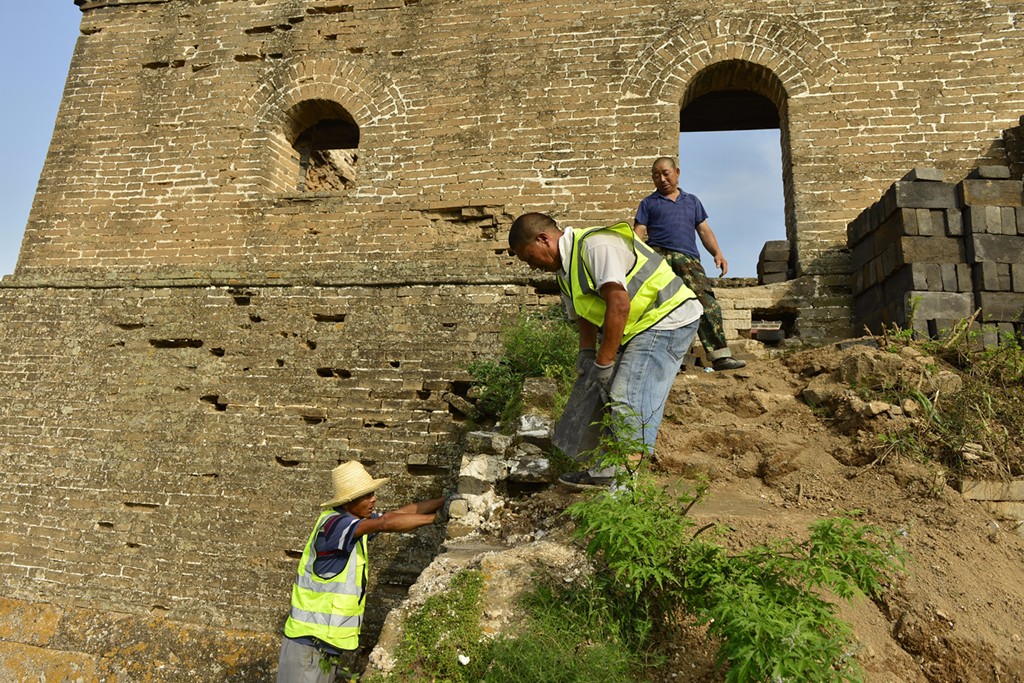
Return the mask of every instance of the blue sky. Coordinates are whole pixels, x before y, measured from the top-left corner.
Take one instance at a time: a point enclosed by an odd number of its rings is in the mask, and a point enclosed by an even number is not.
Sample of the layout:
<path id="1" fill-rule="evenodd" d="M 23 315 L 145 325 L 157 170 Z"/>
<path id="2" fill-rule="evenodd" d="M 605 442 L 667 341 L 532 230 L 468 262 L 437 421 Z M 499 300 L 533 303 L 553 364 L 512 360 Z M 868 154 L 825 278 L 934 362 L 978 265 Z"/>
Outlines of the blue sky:
<path id="1" fill-rule="evenodd" d="M 7 93 L 7 106 L 0 108 L 0 140 L 0 276 L 13 272 L 38 179 L 46 155 L 81 18 L 80 11 L 72 0 L 0 0 L 0 22 L 9 29 L 0 45 L 0 92 Z M 680 136 L 681 188 L 700 197 L 708 212 L 709 222 L 728 260 L 730 276 L 755 276 L 757 258 L 765 241 L 785 239 L 783 208 L 779 130 L 730 133 L 690 133 Z M 706 253 L 703 261 L 710 276 L 718 275 Z"/>
<path id="2" fill-rule="evenodd" d="M 700 197 L 709 216 L 708 221 L 728 262 L 730 277 L 755 277 L 758 257 L 766 240 L 786 240 L 782 178 L 780 130 L 768 130 L 696 133 L 685 133 L 680 135 L 680 188 Z M 713 261 L 701 247 L 702 263 L 709 276 L 719 276 Z"/>
<path id="3" fill-rule="evenodd" d="M 81 13 L 72 0 L 0 0 L 0 22 L 6 29 L 0 48 L 0 92 L 6 93 L 6 104 L 0 110 L 0 231 L 0 275 L 10 274 L 14 268 L 35 190 L 47 151 L 80 23 Z"/>

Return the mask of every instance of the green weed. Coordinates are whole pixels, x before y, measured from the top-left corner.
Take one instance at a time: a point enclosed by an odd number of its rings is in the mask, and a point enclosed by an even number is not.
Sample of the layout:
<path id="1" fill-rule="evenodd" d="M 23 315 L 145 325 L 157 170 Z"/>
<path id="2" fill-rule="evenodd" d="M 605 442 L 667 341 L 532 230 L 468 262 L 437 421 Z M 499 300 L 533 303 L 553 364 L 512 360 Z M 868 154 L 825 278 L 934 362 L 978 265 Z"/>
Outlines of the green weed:
<path id="1" fill-rule="evenodd" d="M 556 380 L 559 388 L 556 400 L 556 413 L 561 413 L 575 377 L 575 362 L 578 349 L 578 337 L 574 327 L 552 311 L 544 315 L 522 316 L 503 333 L 503 355 L 497 360 L 477 360 L 471 363 L 468 369 L 480 391 L 476 406 L 483 414 L 501 422 L 507 429 L 511 429 L 522 411 L 522 390 L 525 377 L 549 377 Z"/>
<path id="2" fill-rule="evenodd" d="M 898 405 L 908 398 L 920 405 L 922 417 L 879 436 L 881 459 L 892 453 L 922 461 L 933 461 L 959 474 L 973 467 L 984 467 L 989 473 L 1004 476 L 1018 476 L 1024 473 L 1024 359 L 1020 336 L 1014 334 L 999 335 L 996 344 L 982 345 L 983 330 L 972 327 L 974 317 L 958 322 L 943 340 L 917 339 L 903 330 L 886 330 L 887 345 L 895 340 L 932 356 L 928 368 L 950 367 L 958 372 L 963 382 L 962 390 L 943 396 L 926 394 L 915 384 L 896 379 L 881 387 L 854 387 L 863 400 L 880 399 Z M 965 443 L 977 443 L 988 456 L 984 462 L 968 462 L 964 457 Z"/>
<path id="3" fill-rule="evenodd" d="M 614 603 L 628 628 L 621 633 L 627 647 L 640 651 L 681 628 L 686 613 L 692 614 L 720 642 L 716 660 L 730 682 L 789 680 L 832 682 L 861 680 L 850 628 L 835 616 L 834 607 L 819 595 L 823 588 L 846 600 L 858 595 L 879 595 L 890 575 L 903 569 L 902 551 L 876 527 L 860 524 L 848 517 L 821 521 L 810 528 L 810 537 L 801 543 L 789 538 L 734 554 L 715 542 L 720 530 L 705 536 L 708 526 L 697 529 L 687 513 L 706 496 L 707 486 L 700 483 L 692 495 L 672 496 L 655 484 L 642 466 L 614 491 L 600 493 L 570 506 L 567 512 L 577 523 L 575 532 L 596 564 L 595 586 Z M 605 464 L 629 462 L 635 444 L 620 445 L 610 439 L 603 445 Z"/>
<path id="4" fill-rule="evenodd" d="M 403 639 L 397 650 L 395 667 L 390 674 L 370 679 L 387 682 L 424 683 L 435 681 L 446 681 L 450 683 L 475 683 L 480 680 L 482 658 L 478 655 L 485 647 L 480 626 L 480 596 L 483 585 L 483 577 L 479 571 L 463 571 L 453 576 L 448 590 L 428 598 L 422 607 L 407 618 L 404 624 Z M 468 664 L 463 664 L 459 655 L 468 659 Z"/>

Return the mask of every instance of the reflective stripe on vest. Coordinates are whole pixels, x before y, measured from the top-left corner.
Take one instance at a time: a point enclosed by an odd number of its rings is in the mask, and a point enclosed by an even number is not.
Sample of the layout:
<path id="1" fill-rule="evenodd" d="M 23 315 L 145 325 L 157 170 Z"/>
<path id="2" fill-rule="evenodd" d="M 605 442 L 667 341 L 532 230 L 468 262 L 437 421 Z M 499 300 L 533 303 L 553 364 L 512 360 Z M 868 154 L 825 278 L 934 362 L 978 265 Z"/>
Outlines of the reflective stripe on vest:
<path id="1" fill-rule="evenodd" d="M 306 544 L 292 589 L 291 610 L 284 629 L 285 635 L 292 638 L 311 636 L 340 649 L 349 650 L 358 648 L 358 636 L 362 623 L 365 604 L 363 599 L 367 567 L 366 536 L 359 537 L 343 571 L 336 576 L 329 579 L 318 578 L 313 570 L 316 557 L 315 539 L 329 519 L 341 514 L 333 510 L 327 510 L 321 514 Z"/>
<path id="2" fill-rule="evenodd" d="M 658 322 L 687 300 L 696 298 L 694 293 L 678 278 L 664 259 L 636 237 L 627 223 L 619 223 L 611 226 L 590 228 L 573 232 L 572 253 L 568 260 L 570 269 L 565 282 L 558 278 L 562 290 L 572 301 L 577 315 L 600 327 L 604 322 L 606 304 L 599 294 L 582 252 L 583 240 L 599 231 L 606 230 L 619 235 L 631 243 L 635 261 L 626 275 L 626 290 L 630 300 L 630 309 L 623 334 L 623 346 L 635 336 Z"/>

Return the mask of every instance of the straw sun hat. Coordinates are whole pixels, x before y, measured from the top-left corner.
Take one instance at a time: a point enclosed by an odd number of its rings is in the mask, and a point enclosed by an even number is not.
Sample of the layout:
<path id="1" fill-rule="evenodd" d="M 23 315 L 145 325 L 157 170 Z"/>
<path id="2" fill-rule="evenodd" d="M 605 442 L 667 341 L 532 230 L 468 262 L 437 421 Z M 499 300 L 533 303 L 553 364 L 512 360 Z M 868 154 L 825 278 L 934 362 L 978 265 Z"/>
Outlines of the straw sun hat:
<path id="1" fill-rule="evenodd" d="M 356 461 L 347 461 L 332 470 L 332 477 L 334 496 L 332 500 L 322 503 L 320 507 L 336 507 L 350 502 L 364 495 L 374 491 L 389 480 L 389 478 L 373 479 L 360 462 Z"/>

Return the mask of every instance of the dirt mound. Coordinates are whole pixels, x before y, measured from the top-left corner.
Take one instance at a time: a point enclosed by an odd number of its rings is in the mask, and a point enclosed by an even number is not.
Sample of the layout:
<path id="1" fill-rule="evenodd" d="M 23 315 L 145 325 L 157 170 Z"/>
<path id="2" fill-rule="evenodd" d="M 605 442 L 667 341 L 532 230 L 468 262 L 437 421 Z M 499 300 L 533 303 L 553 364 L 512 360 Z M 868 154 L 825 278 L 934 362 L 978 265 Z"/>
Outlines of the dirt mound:
<path id="1" fill-rule="evenodd" d="M 947 483 L 943 467 L 892 456 L 877 463 L 878 434 L 914 417 L 914 406 L 863 400 L 850 388 L 899 375 L 930 392 L 956 391 L 958 376 L 911 349 L 895 354 L 881 351 L 864 340 L 794 354 L 782 360 L 754 361 L 744 370 L 723 373 L 685 372 L 678 376 L 657 444 L 655 468 L 669 485 L 682 485 L 700 473 L 711 478 L 711 496 L 691 513 L 700 521 L 717 521 L 731 526 L 730 544 L 749 546 L 783 536 L 804 538 L 812 521 L 845 512 L 860 511 L 862 521 L 899 532 L 909 559 L 907 571 L 881 601 L 862 599 L 840 609 L 861 644 L 857 657 L 869 682 L 992 683 L 1024 682 L 1024 537 L 992 517 L 977 502 L 966 500 Z M 711 649 L 697 635 L 679 646 L 680 657 L 666 673 L 666 680 L 690 683 L 711 681 Z M 551 527 L 551 508 L 567 505 L 573 498 L 554 487 L 507 511 L 510 534 L 539 522 Z"/>

